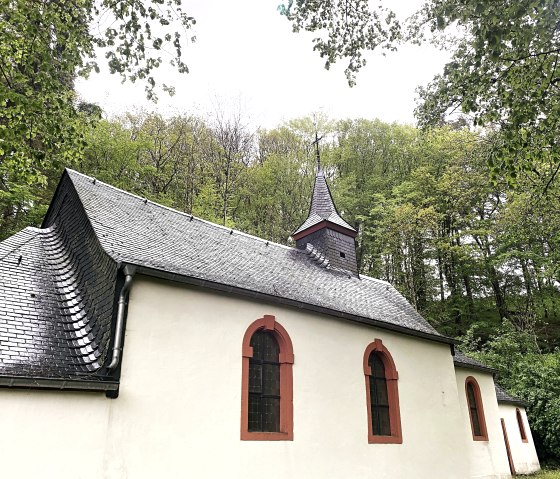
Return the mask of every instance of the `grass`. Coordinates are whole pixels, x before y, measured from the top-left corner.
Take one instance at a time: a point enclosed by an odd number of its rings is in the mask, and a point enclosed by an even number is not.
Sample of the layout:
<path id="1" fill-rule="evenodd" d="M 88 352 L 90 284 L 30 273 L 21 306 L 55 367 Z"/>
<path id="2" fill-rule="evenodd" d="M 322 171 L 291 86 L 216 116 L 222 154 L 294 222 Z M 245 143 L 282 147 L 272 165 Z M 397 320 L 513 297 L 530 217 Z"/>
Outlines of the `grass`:
<path id="1" fill-rule="evenodd" d="M 560 470 L 556 469 L 554 470 L 543 470 L 535 474 L 528 476 L 523 476 L 528 478 L 529 479 L 560 479 Z"/>

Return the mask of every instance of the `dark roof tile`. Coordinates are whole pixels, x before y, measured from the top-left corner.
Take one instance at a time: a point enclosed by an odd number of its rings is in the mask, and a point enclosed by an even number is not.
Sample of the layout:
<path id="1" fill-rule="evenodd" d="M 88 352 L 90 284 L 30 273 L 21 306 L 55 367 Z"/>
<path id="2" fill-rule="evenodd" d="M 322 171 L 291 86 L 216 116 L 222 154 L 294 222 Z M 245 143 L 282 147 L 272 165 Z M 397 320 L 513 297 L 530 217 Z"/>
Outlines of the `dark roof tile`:
<path id="1" fill-rule="evenodd" d="M 41 229 L 28 228 L 0 243 L 0 378 L 49 378 L 110 380 L 103 367 L 109 350 L 118 265 L 125 262 L 135 265 L 152 274 L 164 273 L 175 279 L 187 278 L 208 285 L 222 285 L 225 289 L 256 295 L 305 308 L 376 325 L 445 342 L 451 341 L 436 332 L 389 283 L 364 276 L 359 277 L 334 268 L 312 247 L 300 250 L 273 243 L 196 218 L 145 200 L 68 169 L 61 181 Z M 314 192 L 314 208 L 322 214 L 327 214 L 332 200 L 322 176 L 325 190 L 320 185 Z M 349 227 L 338 215 L 334 208 L 329 214 L 329 220 Z"/>

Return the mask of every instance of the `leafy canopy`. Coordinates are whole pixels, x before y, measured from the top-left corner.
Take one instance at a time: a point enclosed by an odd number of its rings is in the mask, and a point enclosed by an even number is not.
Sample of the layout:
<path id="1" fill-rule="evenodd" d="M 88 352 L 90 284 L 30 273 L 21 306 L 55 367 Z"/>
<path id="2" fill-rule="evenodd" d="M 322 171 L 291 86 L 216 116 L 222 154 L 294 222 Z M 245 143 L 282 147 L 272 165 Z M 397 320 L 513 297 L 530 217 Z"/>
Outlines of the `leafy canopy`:
<path id="1" fill-rule="evenodd" d="M 110 71 L 130 81 L 144 80 L 148 98 L 155 98 L 156 83 L 152 72 L 161 64 L 164 54 L 170 56 L 170 62 L 182 72 L 186 72 L 187 68 L 181 57 L 182 35 L 171 22 L 178 19 L 182 29 L 186 31 L 195 21 L 183 12 L 180 0 L 129 0 L 125 1 L 97 0 L 0 0 L 0 125 L 0 207 L 3 217 L 9 218 L 16 229 L 18 215 L 23 214 L 36 199 L 33 192 L 36 188 L 44 185 L 50 172 L 80 159 L 85 145 L 85 132 L 89 124 L 100 117 L 93 108 L 78 108 L 73 86 L 76 75 L 86 76 L 93 70 L 100 69 L 94 55 L 97 47 L 104 51 Z M 163 90 L 172 90 L 163 84 Z"/>
<path id="2" fill-rule="evenodd" d="M 560 122 L 560 74 L 558 67 L 560 48 L 560 3 L 556 0 L 520 0 L 513 2 L 490 2 L 482 0 L 430 0 L 417 16 L 415 26 L 417 35 L 424 26 L 433 32 L 456 31 L 454 42 L 448 45 L 454 52 L 452 59 L 427 87 L 420 90 L 421 103 L 417 110 L 417 115 L 422 125 L 440 124 L 450 112 L 460 111 L 471 116 L 475 125 L 496 128 L 500 133 L 492 150 L 491 162 L 497 169 L 509 172 L 514 178 L 522 170 L 553 179 L 560 165 L 557 132 Z"/>
<path id="3" fill-rule="evenodd" d="M 420 102 L 416 112 L 421 126 L 441 125 L 447 121 L 450 113 L 460 112 L 470 116 L 475 126 L 487 127 L 500 133 L 493 136 L 488 158 L 496 173 L 506 172 L 511 183 L 515 183 L 520 173 L 538 178 L 547 189 L 558 173 L 560 166 L 557 132 L 560 125 L 560 74 L 558 68 L 560 49 L 560 2 L 556 0 L 523 0 L 504 2 L 494 2 L 486 0 L 427 0 L 419 12 L 406 22 L 400 22 L 392 11 L 380 4 L 373 8 L 367 0 L 332 0 L 321 2 L 301 0 L 287 0 L 279 9 L 291 22 L 295 31 L 306 30 L 317 34 L 314 47 L 325 60 L 326 69 L 341 58 L 349 61 L 345 70 L 350 86 L 356 83 L 356 74 L 365 64 L 364 52 L 378 48 L 393 49 L 402 41 L 418 43 L 431 38 L 453 53 L 452 59 L 427 87 L 420 88 Z"/>
<path id="4" fill-rule="evenodd" d="M 347 59 L 348 63 L 345 72 L 349 85 L 354 86 L 356 79 L 356 74 L 366 63 L 363 52 L 380 47 L 386 49 L 393 50 L 395 41 L 400 37 L 400 25 L 392 11 L 379 4 L 376 9 L 371 9 L 368 0 L 333 0 L 323 1 L 289 0 L 279 6 L 279 10 L 292 24 L 294 33 L 303 30 L 316 33 L 318 36 L 313 39 L 314 50 L 318 51 L 322 58 L 326 58 L 325 65 L 326 70 L 339 59 Z"/>

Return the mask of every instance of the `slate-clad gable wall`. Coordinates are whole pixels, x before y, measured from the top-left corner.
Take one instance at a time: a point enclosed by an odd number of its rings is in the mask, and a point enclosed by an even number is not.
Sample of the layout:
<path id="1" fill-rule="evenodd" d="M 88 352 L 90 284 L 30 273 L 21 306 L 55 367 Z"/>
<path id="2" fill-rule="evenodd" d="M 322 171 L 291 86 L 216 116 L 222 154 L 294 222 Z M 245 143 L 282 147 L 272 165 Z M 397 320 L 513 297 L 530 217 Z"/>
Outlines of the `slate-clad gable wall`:
<path id="1" fill-rule="evenodd" d="M 333 230 L 326 227 L 297 240 L 296 245 L 298 249 L 305 249 L 307 243 L 311 243 L 316 248 L 327 257 L 331 266 L 358 274 L 357 265 L 355 241 L 352 237 Z M 341 251 L 346 257 L 340 256 Z"/>
<path id="2" fill-rule="evenodd" d="M 28 228 L 0 244 L 0 375 L 27 377 L 74 378 L 85 376 L 89 379 L 96 379 L 90 375 L 98 372 L 104 362 L 110 343 L 117 268 L 115 262 L 105 253 L 95 235 L 72 183 L 65 177 L 58 189 L 44 229 Z"/>
<path id="3" fill-rule="evenodd" d="M 115 263 L 102 248 L 85 213 L 75 190 L 72 186 L 68 185 L 60 208 L 50 220 L 54 222 L 51 234 L 45 234 L 44 245 L 58 291 L 63 310 L 62 317 L 62 327 L 72 339 L 71 346 L 76 354 L 80 357 L 86 370 L 93 371 L 101 368 L 104 363 L 110 340 L 115 291 L 117 268 Z"/>

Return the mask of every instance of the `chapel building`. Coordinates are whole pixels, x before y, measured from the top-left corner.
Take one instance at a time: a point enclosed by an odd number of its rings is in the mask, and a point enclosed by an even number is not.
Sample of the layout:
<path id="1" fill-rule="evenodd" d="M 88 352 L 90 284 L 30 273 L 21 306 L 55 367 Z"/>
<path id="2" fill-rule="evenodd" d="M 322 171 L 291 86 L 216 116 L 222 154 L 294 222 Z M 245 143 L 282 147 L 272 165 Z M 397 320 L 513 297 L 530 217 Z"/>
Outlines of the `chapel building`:
<path id="1" fill-rule="evenodd" d="M 335 479 L 386 478 L 503 478 L 540 469 L 524 405 L 495 384 L 495 371 L 457 351 L 453 340 L 438 333 L 389 283 L 359 274 L 355 246 L 356 230 L 337 212 L 323 171 L 318 168 L 308 217 L 293 234 L 295 248 L 280 245 L 164 207 L 72 170 L 65 170 L 41 228 L 28 227 L 0 243 L 0 446 L 4 476 L 23 478 L 270 478 Z"/>

